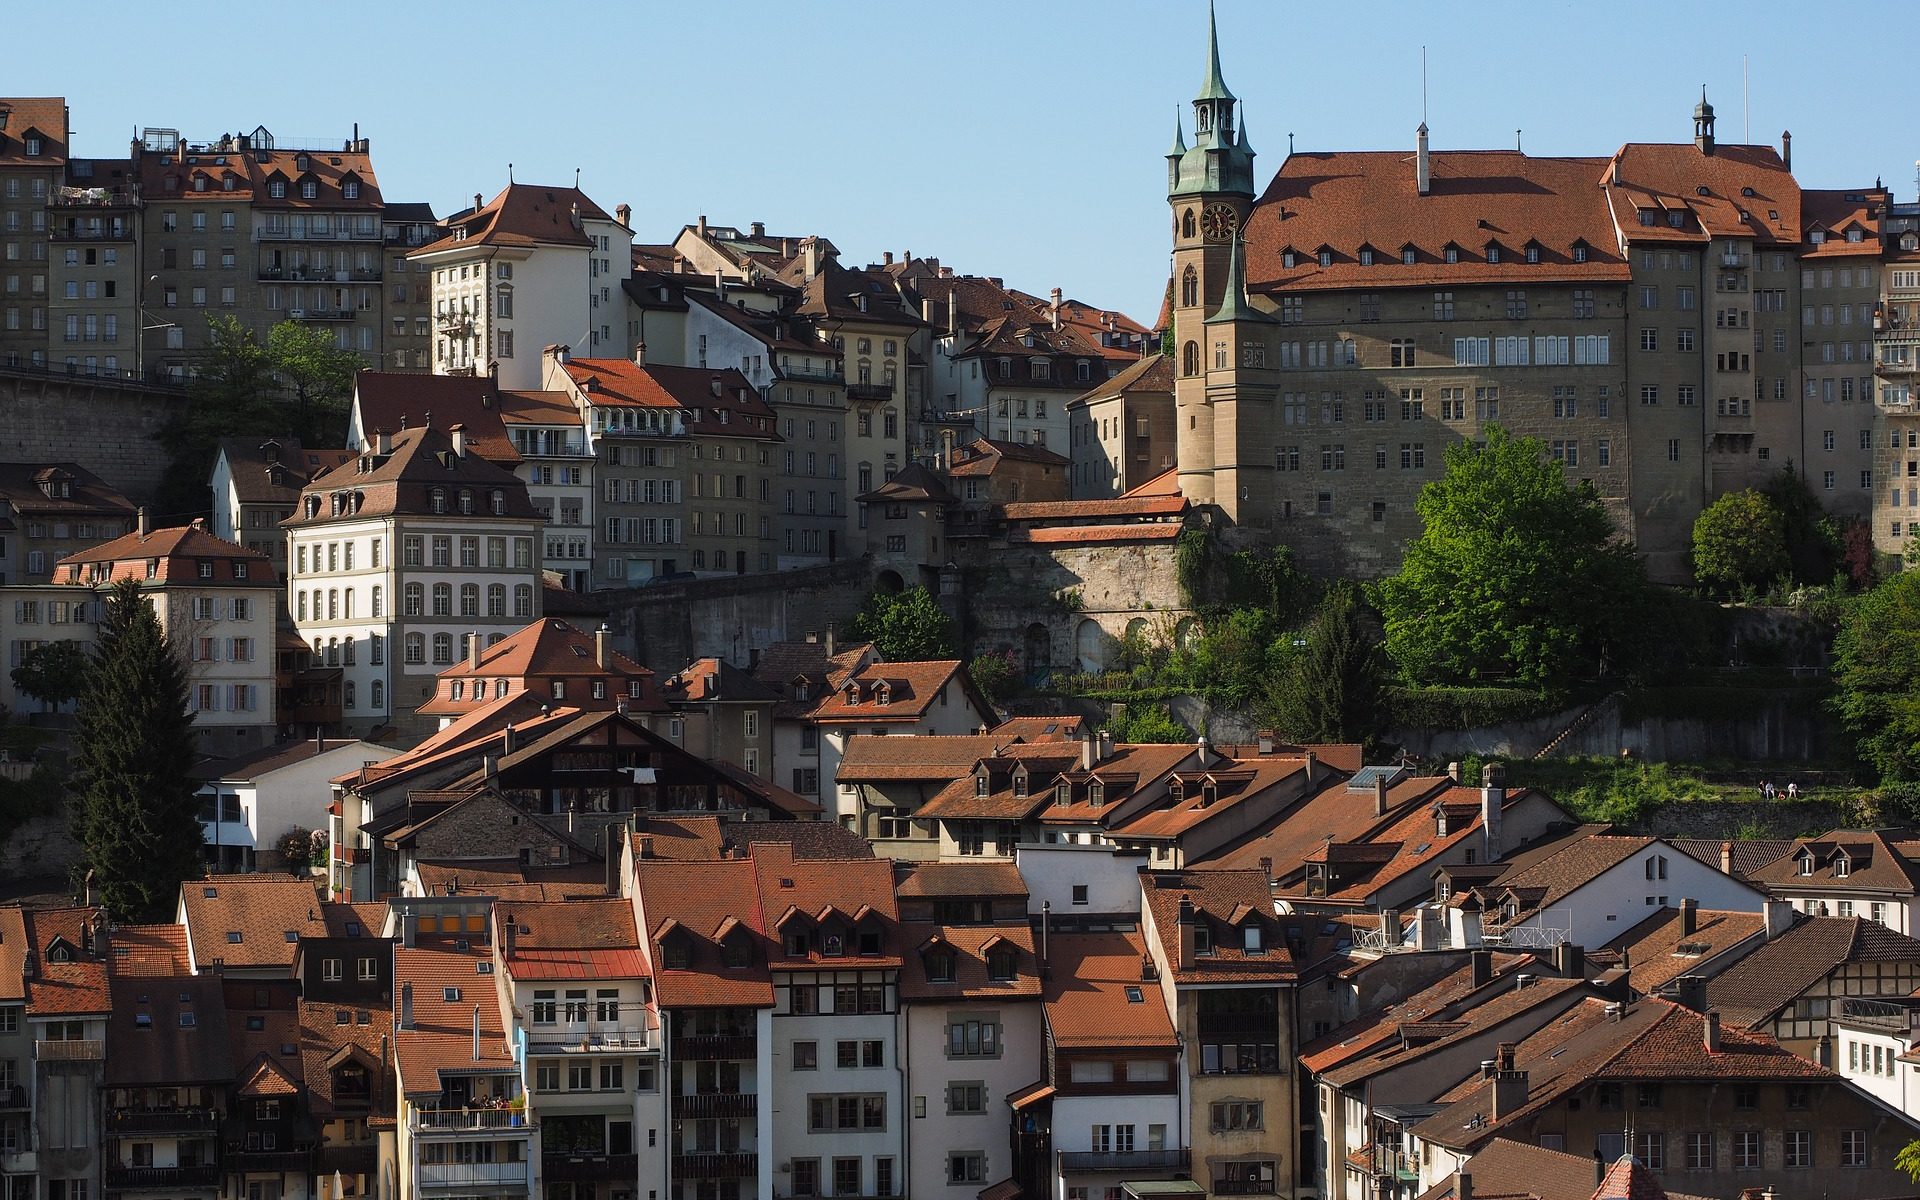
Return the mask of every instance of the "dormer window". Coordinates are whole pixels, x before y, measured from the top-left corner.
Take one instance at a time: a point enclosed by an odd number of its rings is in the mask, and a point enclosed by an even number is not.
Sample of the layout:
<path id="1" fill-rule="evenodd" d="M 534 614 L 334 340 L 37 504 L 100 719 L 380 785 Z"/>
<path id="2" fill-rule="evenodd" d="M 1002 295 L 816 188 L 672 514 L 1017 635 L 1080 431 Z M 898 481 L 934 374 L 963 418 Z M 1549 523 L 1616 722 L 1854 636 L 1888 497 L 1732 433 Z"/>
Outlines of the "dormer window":
<path id="1" fill-rule="evenodd" d="M 808 934 L 804 931 L 789 931 L 783 934 L 782 943 L 784 955 L 789 958 L 801 958 L 807 955 L 809 947 Z"/>
<path id="2" fill-rule="evenodd" d="M 1444 255 L 1445 262 L 1448 264 L 1457 264 L 1459 261 L 1459 249 L 1457 245 L 1449 243 L 1445 248 Z"/>
<path id="3" fill-rule="evenodd" d="M 1810 876 L 1814 873 L 1815 863 L 1814 856 L 1810 851 L 1800 856 L 1798 867 L 1798 874 L 1803 877 Z"/>
<path id="4" fill-rule="evenodd" d="M 1411 245 L 1407 245 L 1402 248 L 1400 258 L 1403 265 L 1411 266 L 1415 265 L 1417 256 L 1416 248 Z"/>
<path id="5" fill-rule="evenodd" d="M 827 957 L 844 957 L 844 937 L 838 933 L 827 933 L 822 940 L 822 954 Z"/>
<path id="6" fill-rule="evenodd" d="M 490 494 L 490 510 L 493 516 L 504 516 L 505 504 L 504 491 L 495 489 Z"/>
<path id="7" fill-rule="evenodd" d="M 1100 808 L 1104 802 L 1104 785 L 1098 781 L 1094 781 L 1089 788 L 1089 800 L 1091 807 Z"/>
<path id="8" fill-rule="evenodd" d="M 1209 807 L 1217 801 L 1218 797 L 1217 785 L 1212 780 L 1203 784 L 1201 802 L 1201 807 Z"/>
<path id="9" fill-rule="evenodd" d="M 268 190 L 269 198 L 282 199 L 286 198 L 286 183 L 282 178 L 269 181 Z"/>
<path id="10" fill-rule="evenodd" d="M 1018 770 L 1012 776 L 1012 792 L 1015 797 L 1025 797 L 1028 793 L 1028 774 L 1023 770 Z"/>
<path id="11" fill-rule="evenodd" d="M 1850 228 L 1846 231 L 1845 240 L 1850 243 L 1857 243 L 1863 241 L 1863 231 L 1857 228 Z"/>
<path id="12" fill-rule="evenodd" d="M 1359 265 L 1367 267 L 1373 266 L 1375 261 L 1374 250 L 1370 247 L 1362 247 L 1359 252 Z"/>
<path id="13" fill-rule="evenodd" d="M 1071 786 L 1065 782 L 1060 782 L 1055 786 L 1054 802 L 1056 806 L 1068 806 L 1071 802 Z"/>
<path id="14" fill-rule="evenodd" d="M 723 959 L 725 967 L 733 969 L 743 969 L 752 966 L 752 945 L 748 936 L 741 932 L 737 932 L 727 938 L 723 947 Z"/>
<path id="15" fill-rule="evenodd" d="M 934 950 L 927 953 L 923 959 L 924 967 L 928 981 L 938 983 L 949 983 L 955 980 L 955 959 L 951 952 L 944 950 Z"/>
<path id="16" fill-rule="evenodd" d="M 360 195 L 360 185 L 358 180 L 349 178 L 343 182 L 342 189 L 343 198 L 350 200 L 357 200 Z"/>
<path id="17" fill-rule="evenodd" d="M 1296 253 L 1291 249 L 1285 249 L 1282 254 L 1282 261 L 1283 269 L 1293 269 L 1296 265 Z"/>
<path id="18" fill-rule="evenodd" d="M 1015 977 L 1016 961 L 1014 951 L 1005 947 L 996 947 L 987 956 L 988 977 L 992 981 L 1010 981 Z"/>
<path id="19" fill-rule="evenodd" d="M 1486 249 L 1486 261 L 1490 264 L 1497 264 L 1501 262 L 1501 247 L 1496 243 L 1489 243 Z"/>
<path id="20" fill-rule="evenodd" d="M 1322 268 L 1330 267 L 1332 263 L 1333 255 L 1331 250 L 1323 247 L 1317 253 L 1317 263 Z"/>
<path id="21" fill-rule="evenodd" d="M 1844 852 L 1836 855 L 1833 864 L 1833 873 L 1836 878 L 1846 878 L 1850 873 L 1850 859 Z"/>
<path id="22" fill-rule="evenodd" d="M 1589 253 L 1589 246 L 1583 242 L 1576 242 L 1572 248 L 1572 258 L 1575 263 L 1584 263 L 1588 261 Z"/>
<path id="23" fill-rule="evenodd" d="M 1214 952 L 1212 933 L 1210 927 L 1203 923 L 1196 922 L 1194 926 L 1194 952 L 1196 956 L 1211 956 Z"/>
<path id="24" fill-rule="evenodd" d="M 458 495 L 459 512 L 464 515 L 473 515 L 473 495 L 471 491 L 462 488 Z"/>
<path id="25" fill-rule="evenodd" d="M 1528 264 L 1538 264 L 1541 260 L 1540 248 L 1538 245 L 1530 244 L 1525 248 L 1525 259 Z"/>
<path id="26" fill-rule="evenodd" d="M 436 514 L 445 514 L 447 510 L 447 496 L 445 490 L 441 488 L 433 488 L 430 493 L 430 503 L 431 511 Z"/>
<path id="27" fill-rule="evenodd" d="M 1668 212 L 1667 220 L 1670 227 L 1676 229 L 1684 228 L 1685 220 L 1685 210 L 1676 209 Z"/>
<path id="28" fill-rule="evenodd" d="M 675 935 L 662 944 L 662 956 L 665 969 L 674 970 L 686 970 L 690 968 L 691 962 L 690 948 L 684 936 Z"/>
<path id="29" fill-rule="evenodd" d="M 986 771 L 976 774 L 974 793 L 976 797 L 984 797 L 989 794 L 990 782 Z"/>
<path id="30" fill-rule="evenodd" d="M 1243 950 L 1249 954 L 1261 954 L 1264 950 L 1262 928 L 1256 924 L 1250 924 L 1243 929 Z"/>
<path id="31" fill-rule="evenodd" d="M 24 154 L 29 157 L 40 157 L 43 152 L 43 140 L 39 137 L 30 135 L 23 139 Z"/>

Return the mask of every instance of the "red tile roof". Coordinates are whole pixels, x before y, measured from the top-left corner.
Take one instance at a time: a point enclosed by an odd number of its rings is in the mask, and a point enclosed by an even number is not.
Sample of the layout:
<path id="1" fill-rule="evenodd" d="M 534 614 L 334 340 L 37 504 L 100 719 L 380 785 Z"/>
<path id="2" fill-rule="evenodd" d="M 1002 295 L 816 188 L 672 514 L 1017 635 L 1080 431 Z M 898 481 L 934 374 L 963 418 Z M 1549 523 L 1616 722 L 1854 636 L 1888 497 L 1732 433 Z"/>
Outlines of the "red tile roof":
<path id="1" fill-rule="evenodd" d="M 1012 716 L 991 728 L 988 734 L 1010 740 L 1016 739 L 1030 743 L 1046 741 L 1073 741 L 1078 740 L 1086 720 L 1079 715 L 1065 714 L 1053 715 Z"/>
<path id="2" fill-rule="evenodd" d="M 1640 994 L 1651 994 L 1684 975 L 1698 973 L 1705 964 L 1764 932 L 1765 922 L 1761 913 L 1695 910 L 1693 931 L 1685 933 L 1681 911 L 1665 906 L 1609 944 L 1612 962 L 1618 963 L 1624 954 L 1630 987 Z M 1595 951 L 1594 962 L 1606 961 L 1606 952 Z"/>
<path id="3" fill-rule="evenodd" d="M 610 221 L 614 218 L 578 188 L 512 183 L 482 206 L 447 218 L 448 235 L 410 252 L 409 257 L 474 246 L 529 247 L 542 245 L 591 246 L 592 241 L 574 217 Z"/>
<path id="4" fill-rule="evenodd" d="M 1179 538 L 1184 526 L 1175 522 L 1148 522 L 1122 525 L 1078 525 L 1055 527 L 1028 527 L 1009 529 L 1007 536 L 1009 543 L 1056 544 L 1104 544 L 1149 541 L 1169 541 Z"/>
<path id="5" fill-rule="evenodd" d="M 64 97 L 0 97 L 0 165 L 9 168 L 42 167 L 53 173 L 66 164 L 70 151 L 67 103 Z M 26 152 L 25 139 L 30 132 L 43 139 L 39 154 L 29 156 Z"/>
<path id="6" fill-rule="evenodd" d="M 770 965 L 777 969 L 830 966 L 853 968 L 899 966 L 901 952 L 892 862 L 884 859 L 813 859 L 796 857 L 790 845 L 763 842 L 750 847 L 750 857 L 755 869 Z M 844 955 L 827 956 L 814 938 L 806 955 L 788 955 L 781 938 L 790 920 L 805 930 L 833 916 L 856 927 L 877 929 L 882 937 L 879 955 L 859 955 L 856 937 L 848 936 L 843 943 Z"/>
<path id="7" fill-rule="evenodd" d="M 558 618 L 547 617 L 536 621 L 483 650 L 477 668 L 465 658 L 438 673 L 434 695 L 416 711 L 430 715 L 456 715 L 474 712 L 488 699 L 498 699 L 497 687 L 490 693 L 484 686 L 487 681 L 507 680 L 510 694 L 525 690 L 535 691 L 543 702 L 551 702 L 551 685 L 556 679 L 567 683 L 567 704 L 580 709 L 612 709 L 624 703 L 630 711 L 666 711 L 652 671 L 610 646 L 606 667 L 599 664 L 596 636 Z M 453 680 L 479 679 L 474 697 L 453 701 L 449 686 Z M 603 681 L 606 695 L 600 701 L 592 698 L 591 682 Z M 639 696 L 631 695 L 633 684 L 639 684 Z"/>
<path id="8" fill-rule="evenodd" d="M 216 974 L 116 979 L 111 984 L 112 1011 L 107 1024 L 105 1081 L 109 1086 L 176 1085 L 207 1083 L 225 1085 L 233 1080 L 234 1071 L 222 981 Z"/>
<path id="9" fill-rule="evenodd" d="M 590 404 L 678 409 L 685 413 L 686 432 L 699 436 L 779 441 L 773 411 L 762 396 L 736 368 L 717 369 L 650 364 L 640 365 L 629 359 L 597 358 L 573 358 L 563 365 L 568 377 L 582 390 Z"/>
<path id="10" fill-rule="evenodd" d="M 316 882 L 283 875 L 247 874 L 212 876 L 182 883 L 181 901 L 196 967 L 205 972 L 214 961 L 222 961 L 227 968 L 292 967 L 299 938 L 329 935 Z"/>
<path id="11" fill-rule="evenodd" d="M 1892 963 L 1920 965 L 1920 941 L 1865 918 L 1805 917 L 1708 981 L 1707 1002 L 1721 1009 L 1730 1023 L 1758 1029 L 1784 1008 L 1846 963 Z"/>
<path id="12" fill-rule="evenodd" d="M 1293 979 L 1293 959 L 1280 935 L 1267 875 L 1257 870 L 1188 870 L 1145 873 L 1141 877 L 1143 899 L 1161 943 L 1162 954 L 1178 983 L 1219 983 Z M 1212 953 L 1194 958 L 1189 969 L 1178 968 L 1181 935 L 1179 922 L 1181 900 L 1190 901 L 1197 919 L 1205 921 L 1213 930 Z M 1241 931 L 1251 926 L 1261 929 L 1260 951 L 1247 950 Z"/>
<path id="13" fill-rule="evenodd" d="M 270 438 L 256 435 L 220 438 L 220 451 L 227 460 L 234 493 L 242 503 L 277 504 L 292 507 L 297 501 L 301 488 L 316 475 L 340 465 L 353 456 L 353 451 L 345 449 L 305 449 L 297 437 Z"/>
<path id="14" fill-rule="evenodd" d="M 1753 238 L 1757 244 L 1797 245 L 1802 232 L 1800 189 L 1772 146 L 1718 144 L 1710 155 L 1690 143 L 1629 143 L 1618 149 L 1599 178 L 1610 186 L 1601 193 L 1612 206 L 1613 217 L 1628 240 L 1703 242 L 1706 236 Z M 1650 208 L 1659 214 L 1656 225 L 1642 225 L 1638 212 Z M 1672 227 L 1665 215 L 1672 210 L 1688 214 L 1679 228 Z"/>
<path id="15" fill-rule="evenodd" d="M 401 1082 L 408 1095 L 439 1094 L 442 1073 L 513 1071 L 514 1063 L 504 1031 L 494 979 L 476 968 L 490 959 L 490 946 L 481 941 L 462 951 L 448 938 L 422 938 L 414 947 L 393 947 L 396 986 L 411 985 L 414 1017 L 413 1027 L 395 1031 L 395 1049 Z M 480 1036 L 474 1036 L 476 1010 Z"/>
<path id="16" fill-rule="evenodd" d="M 355 377 L 353 405 L 358 414 L 357 427 L 369 442 L 376 431 L 397 434 L 404 429 L 416 429 L 429 425 L 444 431 L 460 423 L 474 453 L 494 463 L 511 468 L 522 460 L 505 428 L 498 382 L 487 376 L 449 376 L 367 370 L 360 370 Z"/>
<path id="17" fill-rule="evenodd" d="M 1431 191 L 1418 195 L 1413 154 L 1399 151 L 1295 153 L 1287 158 L 1246 221 L 1245 237 L 1248 289 L 1258 292 L 1508 283 L 1555 280 L 1626 280 L 1631 273 L 1616 249 L 1618 243 L 1599 181 L 1606 159 L 1534 157 L 1511 151 L 1437 151 L 1431 154 Z M 1529 242 L 1539 245 L 1541 262 L 1528 264 L 1525 253 Z M 1500 244 L 1499 262 L 1486 262 L 1489 243 Z M 1330 252 L 1330 266 L 1317 265 L 1322 246 Z M 1458 248 L 1458 262 L 1446 262 L 1448 245 Z M 1360 265 L 1365 248 L 1373 250 L 1373 265 Z M 1402 250 L 1414 250 L 1413 265 L 1402 264 Z M 1576 245 L 1585 247 L 1585 262 L 1575 262 Z M 1284 251 L 1294 251 L 1294 267 L 1285 266 Z"/>
<path id="18" fill-rule="evenodd" d="M 944 783 L 970 771 L 981 758 L 992 755 L 1011 742 L 997 734 L 969 735 L 917 735 L 909 737 L 856 734 L 848 737 L 838 774 L 839 782 L 857 783 L 938 780 Z"/>
<path id="19" fill-rule="evenodd" d="M 948 926 L 931 923 L 911 923 L 901 926 L 901 939 L 905 949 L 899 985 L 902 998 L 909 1001 L 982 1000 L 1005 1002 L 1040 999 L 1042 988 L 1031 928 L 1025 924 Z M 990 977 L 987 959 L 990 948 L 1004 941 L 1016 951 L 1015 966 L 1011 979 L 997 980 Z M 944 952 L 952 956 L 952 978 L 942 982 L 930 977 L 927 967 L 934 954 Z"/>
<path id="20" fill-rule="evenodd" d="M 623 898 L 599 898 L 540 903 L 515 902 L 511 907 L 495 905 L 496 942 L 512 948 L 504 957 L 506 969 L 517 980 L 642 978 L 648 974 L 634 925 L 632 905 Z"/>
<path id="21" fill-rule="evenodd" d="M 92 585 L 127 579 L 157 586 L 271 588 L 277 585 L 277 574 L 269 555 L 211 535 L 197 521 L 194 525 L 156 530 L 144 535 L 136 531 L 63 558 L 55 566 L 54 582 Z M 149 572 L 147 562 L 158 559 L 158 572 Z M 212 574 L 202 574 L 203 566 L 210 568 Z"/>
<path id="22" fill-rule="evenodd" d="M 639 898 L 639 913 L 649 926 L 644 932 L 659 1005 L 666 1008 L 691 1007 L 771 1007 L 775 996 L 763 954 L 755 955 L 748 967 L 726 968 L 716 936 L 732 920 L 764 942 L 758 879 L 754 862 L 744 859 L 691 862 L 653 859 L 634 863 L 634 886 Z M 667 968 L 660 939 L 667 934 L 684 935 L 690 950 L 687 969 Z"/>
<path id="23" fill-rule="evenodd" d="M 1179 1043 L 1158 983 L 1143 978 L 1142 965 L 1146 952 L 1142 934 L 1135 931 L 1102 933 L 1053 934 L 1049 940 L 1050 971 L 1043 985 L 1046 1021 L 1052 1043 L 1061 1049 L 1114 1048 L 1172 1049 Z"/>
<path id="24" fill-rule="evenodd" d="M 123 495 L 85 468 L 70 462 L 0 462 L 0 498 L 17 513 L 76 518 L 99 517 L 133 519 L 137 508 Z"/>
<path id="25" fill-rule="evenodd" d="M 991 712 L 990 706 L 979 700 L 959 660 L 913 662 L 876 662 L 863 667 L 833 693 L 823 696 L 811 715 L 819 723 L 915 722 L 936 705 L 945 689 L 949 703 L 963 703 L 972 698 L 982 711 Z"/>

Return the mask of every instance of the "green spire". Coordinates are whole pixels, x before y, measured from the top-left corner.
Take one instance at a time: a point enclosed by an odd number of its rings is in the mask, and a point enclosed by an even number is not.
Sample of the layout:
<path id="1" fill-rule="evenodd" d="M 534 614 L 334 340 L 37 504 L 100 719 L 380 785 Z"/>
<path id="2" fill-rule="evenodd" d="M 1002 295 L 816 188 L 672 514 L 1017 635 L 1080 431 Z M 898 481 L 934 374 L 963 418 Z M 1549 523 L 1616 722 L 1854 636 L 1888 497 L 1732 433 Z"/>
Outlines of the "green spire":
<path id="1" fill-rule="evenodd" d="M 1212 0 L 1209 0 L 1209 62 L 1208 73 L 1200 94 L 1195 98 L 1201 100 L 1232 100 L 1237 99 L 1224 83 L 1220 63 L 1215 19 Z"/>
<path id="2" fill-rule="evenodd" d="M 1185 155 L 1187 148 L 1184 139 L 1183 129 L 1178 110 L 1176 106 L 1176 130 L 1174 142 L 1168 156 L 1175 157 Z"/>
<path id="3" fill-rule="evenodd" d="M 1207 324 L 1241 321 L 1268 322 L 1273 320 L 1272 316 L 1252 306 L 1246 297 L 1245 280 L 1244 244 L 1237 229 L 1232 241 L 1227 275 L 1221 303 L 1214 313 L 1205 319 Z"/>
<path id="4" fill-rule="evenodd" d="M 1240 112 L 1240 120 L 1236 145 L 1243 155 L 1250 159 L 1254 154 L 1248 141 L 1246 129 L 1246 115 L 1244 109 Z"/>

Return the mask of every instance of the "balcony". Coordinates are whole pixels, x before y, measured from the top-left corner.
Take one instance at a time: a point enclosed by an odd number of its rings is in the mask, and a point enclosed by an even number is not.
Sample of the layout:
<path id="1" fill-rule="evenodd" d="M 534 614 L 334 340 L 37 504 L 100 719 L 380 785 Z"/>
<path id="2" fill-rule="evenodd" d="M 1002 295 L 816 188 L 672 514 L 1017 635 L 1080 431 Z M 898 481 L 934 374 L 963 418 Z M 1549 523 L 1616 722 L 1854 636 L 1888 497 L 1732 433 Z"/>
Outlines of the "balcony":
<path id="1" fill-rule="evenodd" d="M 751 1060 L 757 1058 L 757 1040 L 754 1034 L 738 1035 L 695 1035 L 676 1038 L 673 1047 L 673 1057 L 682 1060 L 707 1061 Z"/>
<path id="2" fill-rule="evenodd" d="M 1186 1149 L 1171 1150 L 1060 1152 L 1060 1167 L 1063 1172 L 1162 1170 L 1187 1170 L 1190 1164 L 1190 1151 Z"/>
<path id="3" fill-rule="evenodd" d="M 380 243 L 384 241 L 384 235 L 378 227 L 371 230 L 356 230 L 350 227 L 338 228 L 326 233 L 317 233 L 310 230 L 295 230 L 289 227 L 277 228 L 266 227 L 256 230 L 257 239 L 261 241 L 288 242 L 328 242 L 357 241 Z"/>
<path id="4" fill-rule="evenodd" d="M 782 366 L 778 373 L 782 381 L 799 382 L 813 382 L 835 384 L 844 382 L 844 373 L 838 369 L 826 368 L 799 368 Z"/>
<path id="5" fill-rule="evenodd" d="M 418 1190 L 434 1189 L 465 1194 L 477 1189 L 504 1190 L 525 1190 L 529 1185 L 528 1162 L 522 1161 L 499 1163 L 421 1163 L 415 1167 L 414 1181 Z"/>
<path id="6" fill-rule="evenodd" d="M 1736 252 L 1723 252 L 1717 260 L 1718 266 L 1723 269 L 1744 269 L 1748 264 L 1747 256 Z"/>
<path id="7" fill-rule="evenodd" d="M 49 229 L 50 240 L 56 243 L 67 242 L 132 242 L 135 238 L 135 224 L 130 221 L 116 223 L 104 222 L 98 225 L 74 221 L 62 226 L 55 226 Z"/>
<path id="8" fill-rule="evenodd" d="M 9 1088 L 0 1089 L 0 1112 L 13 1111 L 21 1111 L 30 1108 L 30 1104 L 27 1092 L 24 1087 L 16 1085 Z"/>
<path id="9" fill-rule="evenodd" d="M 287 310 L 288 319 L 299 321 L 353 321 L 358 314 L 356 310 L 341 308 L 295 308 Z"/>
<path id="10" fill-rule="evenodd" d="M 856 382 L 847 384 L 847 395 L 851 400 L 884 401 L 891 400 L 894 395 L 893 385 L 867 382 Z"/>
<path id="11" fill-rule="evenodd" d="M 106 1133 L 110 1136 L 122 1137 L 138 1135 L 210 1135 L 218 1131 L 218 1116 L 212 1109 L 114 1109 L 108 1113 Z"/>
<path id="12" fill-rule="evenodd" d="M 524 1112 L 501 1109 L 413 1109 L 409 1111 L 409 1129 L 417 1136 L 492 1134 L 523 1137 L 536 1123 Z"/>
<path id="13" fill-rule="evenodd" d="M 98 1039 L 83 1040 L 35 1041 L 36 1060 L 42 1062 L 55 1062 L 102 1061 L 104 1057 L 104 1043 Z"/>
<path id="14" fill-rule="evenodd" d="M 322 1175 L 338 1171 L 344 1174 L 374 1173 L 378 1166 L 378 1146 L 370 1142 L 362 1145 L 322 1145 L 316 1151 L 314 1161 L 316 1171 Z"/>
<path id="15" fill-rule="evenodd" d="M 61 187 L 56 190 L 50 200 L 49 208 L 99 208 L 136 207 L 141 201 L 136 189 L 99 187 Z"/>
<path id="16" fill-rule="evenodd" d="M 169 1167 L 108 1165 L 104 1172 L 107 1191 L 154 1190 L 213 1189 L 218 1186 L 220 1170 L 216 1164 L 199 1164 L 188 1166 L 175 1166 Z"/>
<path id="17" fill-rule="evenodd" d="M 752 1117 L 757 1116 L 757 1095 L 745 1093 L 698 1093 L 672 1095 L 672 1117 L 676 1120 L 687 1119 L 731 1118 Z"/>
<path id="18" fill-rule="evenodd" d="M 637 1154 L 574 1154 L 563 1152 L 547 1152 L 542 1155 L 542 1173 L 544 1182 L 633 1181 L 637 1179 Z"/>
<path id="19" fill-rule="evenodd" d="M 570 1034 L 553 1031 L 536 1030 L 528 1035 L 527 1053 L 537 1055 L 603 1054 L 628 1055 L 656 1049 L 646 1028 L 612 1029 Z"/>
<path id="20" fill-rule="evenodd" d="M 675 1154 L 672 1161 L 674 1177 L 686 1180 L 746 1179 L 756 1177 L 758 1172 L 757 1154 L 752 1152 L 697 1152 Z"/>

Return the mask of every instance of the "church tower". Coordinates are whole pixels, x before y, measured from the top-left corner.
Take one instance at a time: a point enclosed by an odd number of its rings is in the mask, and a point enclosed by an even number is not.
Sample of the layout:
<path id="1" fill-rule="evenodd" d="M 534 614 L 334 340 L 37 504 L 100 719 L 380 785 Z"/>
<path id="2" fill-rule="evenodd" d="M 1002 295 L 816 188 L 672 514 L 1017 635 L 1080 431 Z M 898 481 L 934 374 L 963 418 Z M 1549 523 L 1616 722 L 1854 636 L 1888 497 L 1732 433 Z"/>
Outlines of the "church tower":
<path id="1" fill-rule="evenodd" d="M 1226 301 L 1236 244 L 1254 203 L 1253 152 L 1236 117 L 1237 99 L 1225 84 L 1221 70 L 1215 18 L 1210 3 L 1207 71 L 1200 92 L 1193 101 L 1193 144 L 1187 145 L 1180 123 L 1168 159 L 1168 192 L 1173 228 L 1173 307 L 1178 473 L 1182 492 L 1196 504 L 1226 503 L 1229 497 L 1215 495 L 1215 414 L 1208 398 L 1208 372 L 1215 358 L 1206 327 L 1207 318 Z"/>

